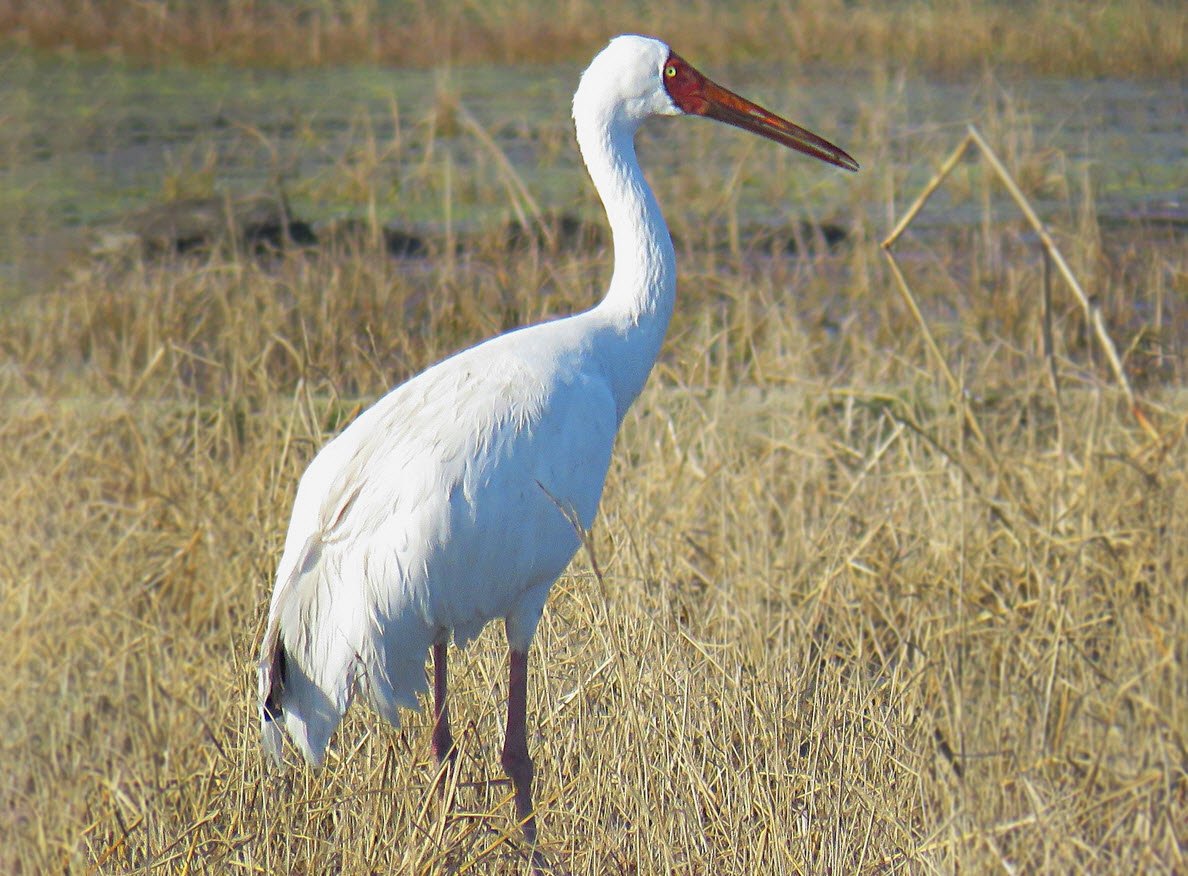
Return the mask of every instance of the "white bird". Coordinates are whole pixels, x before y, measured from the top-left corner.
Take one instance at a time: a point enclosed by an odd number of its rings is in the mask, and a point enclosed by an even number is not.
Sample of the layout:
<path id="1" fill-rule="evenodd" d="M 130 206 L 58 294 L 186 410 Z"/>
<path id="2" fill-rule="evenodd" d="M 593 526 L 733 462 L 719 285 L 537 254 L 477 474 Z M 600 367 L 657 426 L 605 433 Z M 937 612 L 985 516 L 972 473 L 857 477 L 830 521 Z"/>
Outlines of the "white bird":
<path id="1" fill-rule="evenodd" d="M 502 765 L 513 783 L 516 812 L 529 843 L 537 837 L 531 792 L 533 769 L 526 742 L 527 654 L 548 593 L 581 544 L 575 521 L 588 530 L 594 521 L 618 428 L 654 366 L 675 303 L 675 252 L 662 214 L 636 160 L 634 134 L 652 116 L 700 115 L 748 130 L 848 170 L 859 166 L 844 150 L 713 83 L 657 39 L 628 35 L 613 39 L 584 72 L 572 103 L 578 145 L 613 228 L 614 273 L 602 302 L 577 315 L 504 334 L 454 355 L 394 388 L 318 453 L 301 479 L 276 580 L 258 667 L 263 744 L 279 762 L 283 730 L 310 764 L 321 765 L 330 736 L 357 694 L 395 726 L 401 707 L 415 708 L 426 686 L 425 659 L 432 647 L 434 664 L 432 748 L 439 760 L 454 755 L 446 702 L 446 648 L 450 638 L 463 647 L 492 619 L 503 618 L 509 651 L 509 691 Z"/>

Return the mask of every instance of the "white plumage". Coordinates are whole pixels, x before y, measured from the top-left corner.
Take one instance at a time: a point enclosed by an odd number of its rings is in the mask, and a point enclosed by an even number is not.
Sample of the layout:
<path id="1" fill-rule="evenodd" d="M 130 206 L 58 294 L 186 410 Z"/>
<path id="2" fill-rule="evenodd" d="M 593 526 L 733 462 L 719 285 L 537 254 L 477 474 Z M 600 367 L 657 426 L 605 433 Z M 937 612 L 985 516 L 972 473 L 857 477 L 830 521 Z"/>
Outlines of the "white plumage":
<path id="1" fill-rule="evenodd" d="M 615 268 L 608 292 L 598 306 L 577 315 L 501 335 L 440 362 L 391 391 L 318 452 L 301 480 L 276 581 L 258 670 L 264 744 L 279 759 L 283 730 L 310 764 L 321 764 L 329 739 L 355 694 L 364 697 L 385 719 L 397 724 L 400 707 L 414 708 L 426 687 L 425 654 L 434 647 L 436 677 L 434 746 L 440 758 L 452 753 L 445 702 L 445 644 L 450 637 L 463 646 L 491 619 L 504 618 L 511 660 L 508 730 L 503 761 L 516 786 L 517 809 L 529 840 L 535 837 L 523 711 L 526 655 L 550 587 L 581 545 L 571 519 L 589 529 L 594 520 L 619 424 L 642 388 L 659 351 L 675 300 L 675 257 L 667 228 L 636 161 L 633 138 L 641 122 L 654 115 L 700 114 L 746 128 L 849 169 L 858 167 L 842 150 L 712 84 L 657 40 L 628 35 L 611 41 L 584 73 L 572 104 L 579 145 L 613 230 Z"/>
<path id="2" fill-rule="evenodd" d="M 444 361 L 388 394 L 320 452 L 301 480 L 272 604 L 269 636 L 281 636 L 287 656 L 282 724 L 309 762 L 317 763 L 356 686 L 385 718 L 398 724 L 397 706 L 416 708 L 416 694 L 425 689 L 424 662 L 429 645 L 451 633 L 462 646 L 493 618 L 508 618 L 509 642 L 526 651 L 549 588 L 579 546 L 578 536 L 549 494 L 572 507 L 585 527 L 593 522 L 619 417 L 609 386 L 588 364 L 589 348 L 575 331 L 545 331 L 551 324 L 504 336 Z M 270 747 L 275 753 L 280 739 L 266 721 Z M 264 697 L 271 683 L 266 666 L 260 679 Z"/>

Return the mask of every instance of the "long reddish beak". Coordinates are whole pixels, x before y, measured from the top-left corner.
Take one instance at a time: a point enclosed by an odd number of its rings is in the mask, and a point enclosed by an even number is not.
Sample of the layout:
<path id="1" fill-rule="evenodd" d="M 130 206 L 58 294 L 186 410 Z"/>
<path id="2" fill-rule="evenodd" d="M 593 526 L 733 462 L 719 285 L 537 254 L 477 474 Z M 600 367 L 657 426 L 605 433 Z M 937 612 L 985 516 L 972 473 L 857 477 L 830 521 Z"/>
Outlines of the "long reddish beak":
<path id="1" fill-rule="evenodd" d="M 687 113 L 704 116 L 754 133 L 778 143 L 847 170 L 858 171 L 859 165 L 848 153 L 821 137 L 716 84 L 674 53 L 665 65 L 663 80 L 671 98 L 680 109 Z"/>

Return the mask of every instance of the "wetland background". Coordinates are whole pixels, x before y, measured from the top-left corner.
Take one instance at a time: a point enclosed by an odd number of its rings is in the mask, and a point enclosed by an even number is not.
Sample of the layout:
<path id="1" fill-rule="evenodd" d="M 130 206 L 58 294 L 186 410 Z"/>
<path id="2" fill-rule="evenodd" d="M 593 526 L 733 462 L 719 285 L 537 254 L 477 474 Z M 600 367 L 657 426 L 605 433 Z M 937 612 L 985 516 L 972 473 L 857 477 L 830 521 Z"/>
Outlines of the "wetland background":
<path id="1" fill-rule="evenodd" d="M 527 872 L 498 768 L 503 642 L 493 628 L 453 663 L 463 768 L 453 781 L 435 775 L 424 714 L 393 730 L 355 709 L 325 770 L 268 770 L 256 744 L 253 661 L 297 477 L 318 446 L 381 392 L 435 360 L 498 331 L 593 304 L 611 273 L 600 209 L 573 145 L 568 101 L 584 63 L 616 32 L 653 32 L 719 81 L 837 142 L 863 164 L 850 176 L 699 120 L 655 123 L 641 135 L 641 156 L 678 244 L 679 305 L 657 373 L 625 424 L 591 547 L 555 588 L 533 652 L 530 693 L 544 854 L 558 873 L 1183 871 L 1188 802 L 1184 343 L 1188 336 L 1188 157 L 1184 131 L 1188 14 L 1179 3 L 565 3 L 509 3 L 0 3 L 0 575 L 4 776 L 0 777 L 0 871 Z M 1003 159 L 1101 313 L 1140 402 L 1137 414 L 1117 387 L 1078 305 L 1046 271 L 1039 240 L 976 154 L 961 162 L 895 248 L 921 316 L 900 295 L 878 244 L 973 122 Z M 246 240 L 236 203 L 257 193 L 284 207 L 281 237 Z M 159 217 L 214 204 L 204 240 L 183 247 Z"/>

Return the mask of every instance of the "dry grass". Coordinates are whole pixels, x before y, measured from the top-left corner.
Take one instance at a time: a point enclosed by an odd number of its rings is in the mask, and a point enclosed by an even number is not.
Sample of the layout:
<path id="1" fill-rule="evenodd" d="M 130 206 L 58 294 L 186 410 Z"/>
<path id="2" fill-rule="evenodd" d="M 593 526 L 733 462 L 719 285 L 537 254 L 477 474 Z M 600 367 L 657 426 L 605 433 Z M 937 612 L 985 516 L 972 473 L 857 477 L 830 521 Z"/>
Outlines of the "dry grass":
<path id="1" fill-rule="evenodd" d="M 1188 521 L 1181 385 L 1185 247 L 1139 228 L 1129 240 L 1103 237 L 1078 178 L 1062 178 L 1082 224 L 1058 230 L 1071 262 L 1100 304 L 1164 440 L 1148 440 L 1093 357 L 1076 304 L 1061 299 L 1054 329 L 1061 397 L 1053 395 L 1039 335 L 1041 262 L 1011 220 L 933 237 L 908 271 L 964 394 L 952 396 L 876 252 L 885 224 L 861 207 L 870 191 L 896 190 L 891 155 L 868 155 L 864 175 L 850 180 L 853 236 L 840 250 L 796 258 L 757 251 L 722 213 L 749 181 L 657 176 L 663 202 L 681 199 L 682 295 L 661 366 L 624 428 L 593 542 L 603 581 L 582 556 L 553 592 L 534 650 L 530 698 L 544 853 L 558 873 L 1183 872 L 1188 818 Z M 499 329 L 591 303 L 606 275 L 606 253 L 533 250 L 511 259 L 494 236 L 414 270 L 370 252 L 295 254 L 257 262 L 229 252 L 162 263 L 89 263 L 57 290 L 17 301 L 0 313 L 0 495 L 0 626 L 5 632 L 0 870 L 7 872 L 525 873 L 497 759 L 504 688 L 500 634 L 492 629 L 452 664 L 462 766 L 456 781 L 436 776 L 424 714 L 394 732 L 361 709 L 349 716 L 325 771 L 271 772 L 257 748 L 252 661 L 296 479 L 317 446 L 364 402 L 430 361 Z M 1026 148 L 1026 134 L 1003 120 L 990 134 L 1015 170 L 1053 164 Z M 771 192 L 794 192 L 826 171 L 799 161 L 764 164 Z M 887 111 L 864 112 L 854 141 L 886 144 Z M 748 145 L 728 138 L 722 166 L 734 167 Z M 941 141 L 891 146 L 941 158 Z"/>
<path id="2" fill-rule="evenodd" d="M 105 53 L 148 63 L 217 62 L 287 67 L 362 62 L 439 67 L 442 63 L 516 63 L 584 59 L 592 45 L 622 31 L 661 32 L 690 56 L 716 62 L 730 57 L 771 58 L 787 64 L 898 64 L 934 72 L 977 71 L 988 65 L 1015 65 L 1035 72 L 1094 75 L 1184 75 L 1188 53 L 1188 16 L 1181 3 L 1156 0 L 1114 0 L 1090 5 L 1076 0 L 1023 4 L 985 0 L 939 3 L 926 0 L 857 4 L 834 0 L 807 0 L 791 3 L 757 0 L 728 4 L 705 2 L 574 2 L 550 5 L 546 15 L 536 0 L 389 2 L 381 0 L 260 0 L 248 3 L 128 3 L 117 0 L 0 0 L 0 39 L 44 49 Z"/>

